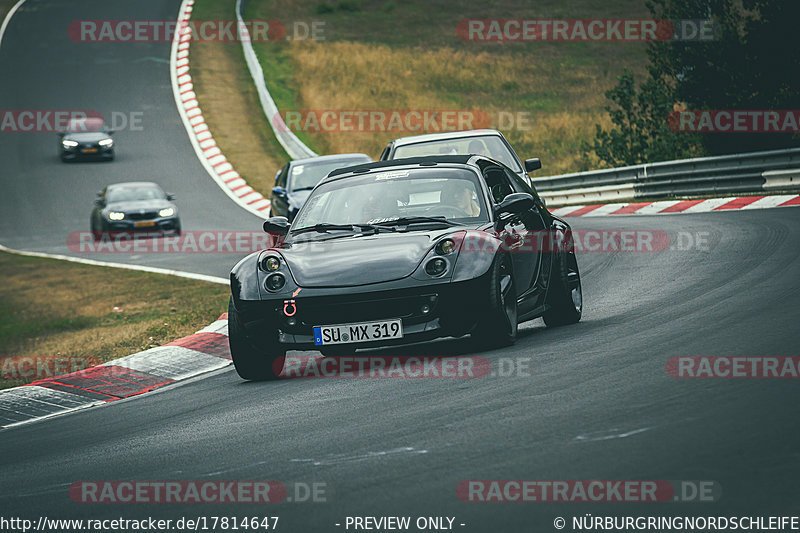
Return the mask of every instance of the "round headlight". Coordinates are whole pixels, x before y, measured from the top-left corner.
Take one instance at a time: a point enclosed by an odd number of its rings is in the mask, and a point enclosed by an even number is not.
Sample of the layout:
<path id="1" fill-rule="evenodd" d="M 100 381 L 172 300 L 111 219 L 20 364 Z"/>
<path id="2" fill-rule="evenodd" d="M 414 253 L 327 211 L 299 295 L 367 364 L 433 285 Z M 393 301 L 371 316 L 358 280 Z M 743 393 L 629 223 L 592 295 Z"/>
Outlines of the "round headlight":
<path id="1" fill-rule="evenodd" d="M 438 254 L 443 255 L 449 255 L 455 251 L 455 242 L 451 239 L 445 239 L 438 244 L 436 250 Z"/>
<path id="2" fill-rule="evenodd" d="M 174 213 L 174 208 L 169 208 L 160 209 L 158 213 L 160 217 L 168 217 L 173 215 Z"/>
<path id="3" fill-rule="evenodd" d="M 447 263 L 444 259 L 440 258 L 434 258 L 429 261 L 426 265 L 425 270 L 429 275 L 434 276 L 439 276 L 443 274 L 447 268 Z"/>
<path id="4" fill-rule="evenodd" d="M 124 219 L 125 215 L 123 212 L 115 212 L 111 211 L 113 212 L 109 212 L 108 217 L 111 220 L 117 221 L 122 220 Z"/>
<path id="5" fill-rule="evenodd" d="M 265 288 L 269 291 L 276 291 L 281 289 L 285 284 L 285 279 L 283 275 L 279 273 L 274 273 L 267 277 L 265 284 Z"/>
<path id="6" fill-rule="evenodd" d="M 276 257 L 272 256 L 268 256 L 262 260 L 262 267 L 264 271 L 270 272 L 274 272 L 278 270 L 280 266 L 280 260 Z"/>

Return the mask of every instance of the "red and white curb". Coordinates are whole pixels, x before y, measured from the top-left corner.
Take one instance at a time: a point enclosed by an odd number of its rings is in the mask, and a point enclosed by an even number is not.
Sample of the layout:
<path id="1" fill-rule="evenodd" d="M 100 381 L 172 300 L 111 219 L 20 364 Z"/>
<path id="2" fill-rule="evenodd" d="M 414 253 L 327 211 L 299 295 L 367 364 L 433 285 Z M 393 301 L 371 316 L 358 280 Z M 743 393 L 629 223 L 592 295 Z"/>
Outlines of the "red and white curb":
<path id="1" fill-rule="evenodd" d="M 179 8 L 178 27 L 172 45 L 170 60 L 170 73 L 173 91 L 178 110 L 198 158 L 209 174 L 228 196 L 245 209 L 262 218 L 266 218 L 271 201 L 248 185 L 245 180 L 238 174 L 217 145 L 199 106 L 189 70 L 189 52 L 193 29 L 187 23 L 191 17 L 194 0 L 184 0 Z"/>
<path id="2" fill-rule="evenodd" d="M 643 215 L 714 212 L 736 210 L 762 209 L 780 207 L 796 206 L 800 205 L 800 195 L 773 195 L 767 196 L 729 197 L 698 200 L 677 200 L 650 202 L 603 204 L 579 206 L 570 206 L 551 209 L 551 213 L 560 217 L 587 217 L 621 215 Z"/>
<path id="3" fill-rule="evenodd" d="M 90 368 L 64 375 L 35 381 L 28 385 L 0 391 L 0 428 L 8 428 L 131 397 L 211 371 L 223 368 L 231 364 L 231 358 L 228 341 L 228 324 L 226 312 L 219 319 L 196 333 L 161 346 L 143 351 Z"/>

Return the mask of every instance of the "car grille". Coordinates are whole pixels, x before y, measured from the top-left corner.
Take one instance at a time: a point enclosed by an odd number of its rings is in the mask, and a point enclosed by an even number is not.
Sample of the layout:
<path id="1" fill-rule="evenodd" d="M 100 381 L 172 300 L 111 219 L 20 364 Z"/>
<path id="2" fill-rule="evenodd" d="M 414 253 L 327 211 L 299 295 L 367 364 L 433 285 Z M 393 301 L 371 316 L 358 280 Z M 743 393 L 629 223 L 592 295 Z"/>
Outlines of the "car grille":
<path id="1" fill-rule="evenodd" d="M 148 211 L 143 213 L 137 212 L 126 213 L 126 218 L 133 220 L 149 220 L 157 218 L 159 212 L 155 211 Z"/>
<path id="2" fill-rule="evenodd" d="M 313 302 L 304 301 L 298 310 L 298 318 L 307 326 L 358 322 L 391 318 L 411 318 L 423 316 L 419 309 L 426 304 L 433 308 L 438 294 L 431 292 L 431 293 L 409 296 L 378 298 L 361 298 L 349 301 L 330 301 L 326 302 L 327 298 L 320 298 Z"/>

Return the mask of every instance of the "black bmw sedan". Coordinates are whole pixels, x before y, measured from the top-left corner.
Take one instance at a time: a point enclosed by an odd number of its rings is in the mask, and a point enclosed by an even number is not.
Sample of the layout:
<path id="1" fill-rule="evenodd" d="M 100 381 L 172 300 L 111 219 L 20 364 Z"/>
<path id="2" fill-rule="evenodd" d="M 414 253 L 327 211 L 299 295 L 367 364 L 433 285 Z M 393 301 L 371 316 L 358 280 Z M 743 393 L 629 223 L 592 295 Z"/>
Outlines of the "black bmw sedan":
<path id="1" fill-rule="evenodd" d="M 90 117 L 70 120 L 66 131 L 59 134 L 61 138 L 59 145 L 60 159 L 65 162 L 86 159 L 96 159 L 109 161 L 114 159 L 114 141 L 112 137 L 113 131 L 108 128 L 101 117 Z"/>
<path id="2" fill-rule="evenodd" d="M 165 193 L 157 184 L 150 182 L 128 182 L 109 185 L 97 193 L 98 197 L 91 215 L 91 231 L 97 235 L 101 232 L 108 231 L 120 232 L 125 231 L 173 232 L 179 234 L 181 230 L 181 225 L 173 195 Z"/>

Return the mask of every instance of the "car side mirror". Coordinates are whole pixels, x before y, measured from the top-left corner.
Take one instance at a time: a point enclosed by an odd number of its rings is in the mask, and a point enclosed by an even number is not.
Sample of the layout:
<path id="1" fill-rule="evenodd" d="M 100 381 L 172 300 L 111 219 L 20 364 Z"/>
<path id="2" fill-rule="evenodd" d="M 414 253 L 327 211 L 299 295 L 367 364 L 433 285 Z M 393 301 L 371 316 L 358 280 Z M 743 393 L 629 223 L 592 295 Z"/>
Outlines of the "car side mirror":
<path id="1" fill-rule="evenodd" d="M 282 187 L 276 186 L 277 187 L 273 187 L 272 192 L 275 196 L 283 198 L 286 197 L 286 189 Z"/>
<path id="2" fill-rule="evenodd" d="M 541 162 L 539 158 L 532 158 L 526 160 L 524 164 L 526 172 L 531 172 L 542 168 Z"/>
<path id="3" fill-rule="evenodd" d="M 61 132 L 57 132 L 57 135 L 61 138 L 63 138 L 66 134 L 66 132 L 60 131 Z"/>
<path id="4" fill-rule="evenodd" d="M 535 203 L 533 196 L 528 193 L 513 193 L 506 196 L 495 208 L 495 215 L 498 216 L 505 213 L 516 214 L 520 214 L 532 208 Z"/>
<path id="5" fill-rule="evenodd" d="M 263 225 L 263 230 L 269 234 L 276 234 L 284 237 L 288 233 L 290 225 L 288 220 L 286 217 L 278 216 L 266 219 Z"/>
<path id="6" fill-rule="evenodd" d="M 94 204 L 99 207 L 102 207 L 104 204 L 103 200 L 100 198 L 98 198 L 94 200 Z"/>
<path id="7" fill-rule="evenodd" d="M 166 198 L 168 201 L 172 201 L 175 200 L 176 197 L 175 196 L 173 193 L 168 193 L 166 194 Z"/>
<path id="8" fill-rule="evenodd" d="M 106 129 L 106 133 L 110 135 L 113 135 L 115 132 L 115 130 L 111 129 L 107 130 Z"/>

